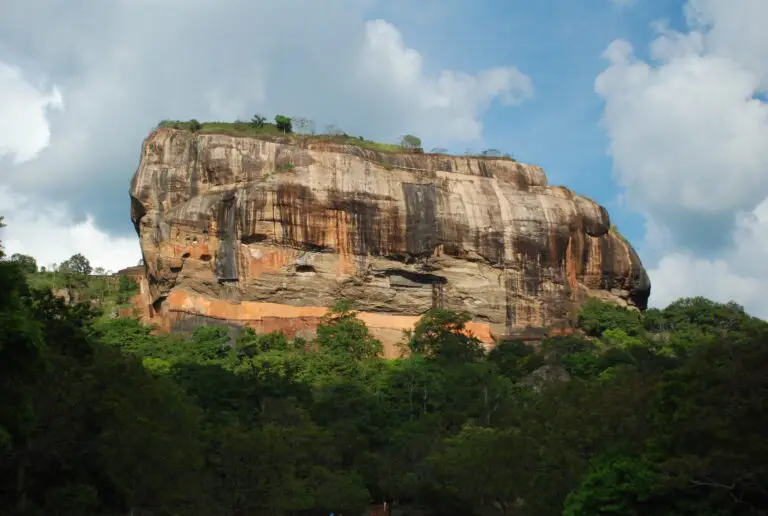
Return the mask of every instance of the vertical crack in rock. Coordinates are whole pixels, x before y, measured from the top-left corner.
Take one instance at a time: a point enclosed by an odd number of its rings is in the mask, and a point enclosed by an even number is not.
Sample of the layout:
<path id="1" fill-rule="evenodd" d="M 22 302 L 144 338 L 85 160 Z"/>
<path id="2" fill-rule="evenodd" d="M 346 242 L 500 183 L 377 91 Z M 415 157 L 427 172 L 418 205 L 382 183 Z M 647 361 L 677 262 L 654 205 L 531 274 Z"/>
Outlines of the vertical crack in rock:
<path id="1" fill-rule="evenodd" d="M 216 217 L 217 231 L 217 236 L 219 240 L 219 245 L 216 258 L 215 271 L 219 281 L 238 281 L 238 263 L 236 221 L 236 197 L 234 192 L 226 192 L 222 198 L 219 204 Z"/>
<path id="2" fill-rule="evenodd" d="M 199 188 L 198 181 L 200 164 L 199 149 L 196 138 L 192 138 L 190 141 L 189 151 L 190 155 L 190 171 L 189 194 L 190 198 L 197 196 L 199 192 Z"/>
<path id="3" fill-rule="evenodd" d="M 404 183 L 403 187 L 406 209 L 406 247 L 409 254 L 416 256 L 431 255 L 438 244 L 437 217 L 437 198 L 434 183 L 422 184 Z"/>
<path id="4" fill-rule="evenodd" d="M 515 311 L 514 302 L 512 294 L 513 290 L 513 285 L 506 268 L 504 268 L 502 277 L 505 294 L 505 330 L 507 335 L 512 334 L 515 324 Z"/>

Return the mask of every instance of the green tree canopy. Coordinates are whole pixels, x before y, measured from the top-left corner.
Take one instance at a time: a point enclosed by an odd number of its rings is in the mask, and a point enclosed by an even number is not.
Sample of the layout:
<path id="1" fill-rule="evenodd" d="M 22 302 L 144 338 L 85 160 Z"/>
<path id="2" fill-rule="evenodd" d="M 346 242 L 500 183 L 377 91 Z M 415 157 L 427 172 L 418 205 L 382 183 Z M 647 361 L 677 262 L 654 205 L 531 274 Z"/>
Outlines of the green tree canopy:
<path id="1" fill-rule="evenodd" d="M 284 133 L 291 133 L 293 129 L 292 126 L 292 120 L 290 117 L 283 115 L 275 115 L 275 123 L 277 128 Z"/>
<path id="2" fill-rule="evenodd" d="M 87 275 L 91 274 L 92 270 L 91 264 L 87 258 L 81 254 L 77 253 L 59 265 L 59 270 L 79 275 Z"/>
<path id="3" fill-rule="evenodd" d="M 35 258 L 31 256 L 17 253 L 10 256 L 10 261 L 18 264 L 22 271 L 27 274 L 31 274 L 37 272 L 38 267 Z"/>
<path id="4" fill-rule="evenodd" d="M 421 139 L 413 135 L 407 134 L 401 138 L 400 145 L 405 149 L 411 150 L 420 149 L 422 145 Z"/>

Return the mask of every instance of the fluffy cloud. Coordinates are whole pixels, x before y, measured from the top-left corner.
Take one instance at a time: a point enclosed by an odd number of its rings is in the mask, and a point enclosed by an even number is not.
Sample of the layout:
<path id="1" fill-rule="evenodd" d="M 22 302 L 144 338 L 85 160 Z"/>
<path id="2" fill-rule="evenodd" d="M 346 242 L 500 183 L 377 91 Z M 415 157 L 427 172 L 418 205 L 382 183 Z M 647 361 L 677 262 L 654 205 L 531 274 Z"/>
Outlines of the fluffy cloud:
<path id="1" fill-rule="evenodd" d="M 15 165 L 31 160 L 50 143 L 50 131 L 47 119 L 48 108 L 61 109 L 63 105 L 61 94 L 54 85 L 50 93 L 40 91 L 24 79 L 20 70 L 0 61 L 0 118 L 0 160 L 5 156 L 11 156 Z"/>
<path id="2" fill-rule="evenodd" d="M 430 78 L 425 74 L 421 56 L 418 52 L 406 46 L 401 35 L 394 26 L 381 19 L 365 23 L 365 40 L 360 58 L 360 79 L 370 87 L 388 90 L 389 97 L 400 98 L 408 107 L 406 111 L 416 116 L 405 126 L 436 141 L 435 135 L 449 141 L 463 141 L 479 139 L 482 134 L 481 114 L 488 108 L 492 101 L 498 98 L 503 105 L 516 105 L 533 95 L 533 88 L 531 79 L 513 67 L 499 67 L 481 71 L 475 76 L 445 69 L 436 77 Z"/>
<path id="3" fill-rule="evenodd" d="M 768 273 L 763 266 L 768 258 L 768 198 L 750 212 L 738 215 L 731 237 L 730 244 L 717 258 L 707 259 L 696 257 L 693 253 L 681 251 L 663 255 L 657 264 L 650 272 L 653 283 L 653 305 L 664 306 L 681 296 L 703 296 L 722 302 L 733 300 L 747 307 L 749 311 L 755 315 L 768 320 L 768 303 L 765 298 L 765 292 L 768 285 Z"/>
<path id="4" fill-rule="evenodd" d="M 85 253 L 91 260 L 94 266 L 115 270 L 137 262 L 140 255 L 136 237 L 113 237 L 96 227 L 92 216 L 78 222 L 74 219 L 66 204 L 54 203 L 38 197 L 25 196 L 0 183 L 0 212 L 7 227 L 2 229 L 2 240 L 4 249 L 7 254 L 19 253 L 33 255 L 41 265 L 59 263 L 78 252 Z M 4 113 L 0 121 L 0 158 L 11 156 L 12 163 L 4 166 L 3 171 L 12 175 L 20 164 L 31 162 L 51 143 L 51 132 L 48 116 L 51 110 L 63 108 L 63 99 L 57 87 L 53 86 L 50 93 L 38 89 L 23 77 L 19 69 L 0 62 L 0 112 Z M 13 178 L 1 175 L 2 180 L 8 180 Z"/>
<path id="5" fill-rule="evenodd" d="M 98 227 L 92 217 L 88 216 L 83 220 L 76 221 L 67 205 L 62 203 L 53 203 L 37 198 L 25 196 L 13 191 L 9 188 L 0 186 L 0 204 L 5 210 L 4 222 L 8 226 L 2 229 L 2 240 L 5 251 L 8 255 L 19 253 L 34 256 L 42 267 L 56 263 L 60 263 L 77 253 L 83 253 L 89 260 L 93 267 L 100 267 L 114 271 L 138 263 L 141 255 L 137 239 L 133 237 L 115 237 Z"/>
<path id="6" fill-rule="evenodd" d="M 612 42 L 604 54 L 611 64 L 596 80 L 595 89 L 605 100 L 604 124 L 610 139 L 610 150 L 618 182 L 625 188 L 627 202 L 647 216 L 650 229 L 645 248 L 655 253 L 659 263 L 649 272 L 654 283 L 653 303 L 659 305 L 679 296 L 702 294 L 722 300 L 735 299 L 753 312 L 768 317 L 768 300 L 758 294 L 768 288 L 768 272 L 754 265 L 768 261 L 768 247 L 763 236 L 768 229 L 768 108 L 764 95 L 768 89 L 768 38 L 759 21 L 768 18 L 768 4 L 762 0 L 738 0 L 725 4 L 716 0 L 689 0 L 685 8 L 689 31 L 680 34 L 658 23 L 658 36 L 650 45 L 651 62 L 636 59 L 630 44 L 622 40 Z"/>
<path id="7" fill-rule="evenodd" d="M 419 135 L 427 146 L 445 146 L 482 137 L 482 115 L 494 100 L 511 106 L 532 95 L 531 79 L 513 67 L 501 66 L 471 74 L 438 68 L 407 45 L 397 27 L 369 15 L 380 0 L 267 1 L 125 0 L 95 3 L 88 0 L 29 0 L 4 6 L 0 22 L 0 62 L 13 63 L 26 71 L 43 72 L 58 86 L 47 93 L 34 92 L 36 103 L 25 100 L 29 87 L 8 86 L 19 82 L 19 70 L 0 68 L 0 102 L 37 109 L 31 117 L 23 116 L 0 127 L 0 148 L 25 162 L 0 168 L 0 183 L 10 188 L 0 200 L 0 211 L 11 222 L 39 220 L 10 214 L 10 197 L 34 194 L 44 206 L 48 199 L 69 199 L 70 205 L 44 216 L 59 229 L 80 219 L 96 235 L 100 230 L 85 217 L 89 212 L 109 234 L 129 232 L 127 188 L 137 163 L 142 138 L 162 119 L 231 120 L 250 117 L 253 113 L 302 115 L 315 120 L 320 129 L 332 122 L 351 134 L 392 142 L 405 132 Z M 41 117 L 45 108 L 60 106 L 63 96 L 67 109 L 49 113 L 51 133 Z M 20 229 L 14 234 L 24 248 L 33 246 Z M 35 125 L 36 130 L 18 131 L 20 121 Z M 95 260 L 101 250 L 82 250 Z"/>
<path id="8" fill-rule="evenodd" d="M 510 105 L 532 95 L 531 79 L 512 67 L 495 68 L 472 75 L 425 66 L 421 54 L 407 46 L 397 28 L 383 20 L 365 21 L 371 3 L 358 0 L 327 0 L 323 2 L 288 0 L 282 2 L 225 0 L 214 2 L 168 0 L 164 2 L 134 1 L 102 2 L 95 10 L 92 1 L 72 0 L 65 4 L 54 0 L 31 0 L 14 4 L 0 20 L 0 34 L 6 35 L 6 48 L 24 49 L 24 57 L 56 75 L 69 108 L 57 123 L 55 137 L 49 149 L 17 176 L 15 185 L 63 188 L 87 180 L 105 183 L 105 172 L 126 184 L 135 164 L 142 137 L 162 118 L 230 119 L 248 118 L 255 112 L 297 114 L 314 119 L 320 128 L 334 122 L 350 133 L 391 141 L 408 131 L 417 134 L 428 144 L 441 145 L 477 139 L 482 135 L 481 116 L 495 98 Z"/>

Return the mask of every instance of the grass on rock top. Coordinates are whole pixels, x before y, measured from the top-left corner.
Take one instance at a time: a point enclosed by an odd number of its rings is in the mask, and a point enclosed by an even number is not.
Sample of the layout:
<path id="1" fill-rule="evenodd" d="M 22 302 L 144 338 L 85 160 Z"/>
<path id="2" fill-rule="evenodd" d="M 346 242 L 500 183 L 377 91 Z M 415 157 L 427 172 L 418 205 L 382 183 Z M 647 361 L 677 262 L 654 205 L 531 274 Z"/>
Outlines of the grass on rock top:
<path id="1" fill-rule="evenodd" d="M 199 124 L 199 128 L 195 129 L 194 121 L 162 121 L 157 127 L 167 127 L 206 134 L 222 134 L 234 136 L 265 138 L 286 138 L 296 141 L 319 142 L 331 142 L 337 144 L 348 144 L 380 152 L 395 153 L 412 152 L 397 144 L 381 143 L 347 135 L 309 134 L 285 133 L 274 124 L 266 123 L 262 126 L 258 126 L 245 122 L 204 122 Z"/>
<path id="2" fill-rule="evenodd" d="M 317 134 L 285 133 L 272 123 L 265 123 L 261 126 L 257 126 L 248 122 L 204 122 L 163 120 L 158 124 L 158 128 L 166 127 L 206 134 L 221 134 L 239 137 L 251 137 L 267 139 L 280 138 L 285 138 L 295 142 L 327 142 L 339 145 L 350 145 L 383 153 L 397 154 L 408 153 L 424 153 L 420 150 L 409 149 L 397 144 L 378 142 L 366 139 L 361 136 L 357 137 L 344 134 L 335 135 L 327 134 Z M 489 156 L 472 154 L 467 156 L 516 161 L 510 156 Z M 443 152 L 430 154 L 448 154 Z"/>

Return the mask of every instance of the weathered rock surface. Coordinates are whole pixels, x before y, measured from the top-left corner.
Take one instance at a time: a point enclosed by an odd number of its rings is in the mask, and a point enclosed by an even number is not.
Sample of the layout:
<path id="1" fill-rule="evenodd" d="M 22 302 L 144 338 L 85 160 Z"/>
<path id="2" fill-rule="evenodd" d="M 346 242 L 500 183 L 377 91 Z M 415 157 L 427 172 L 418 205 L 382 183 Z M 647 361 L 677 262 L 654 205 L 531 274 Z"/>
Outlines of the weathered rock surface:
<path id="1" fill-rule="evenodd" d="M 139 166 L 131 185 L 132 217 L 139 235 L 147 274 L 146 303 L 153 308 L 148 312 L 170 330 L 183 319 L 203 317 L 252 326 L 263 331 L 310 332 L 326 309 L 340 299 L 353 299 L 362 317 L 386 343 L 396 342 L 421 314 L 435 305 L 470 312 L 475 319 L 471 329 L 487 342 L 527 327 L 567 326 L 581 302 L 589 295 L 644 309 L 651 289 L 648 277 L 634 249 L 612 230 L 607 210 L 563 187 L 549 186 L 541 168 L 503 159 L 410 154 L 392 155 L 322 142 L 295 144 L 159 128 L 145 140 Z"/>

